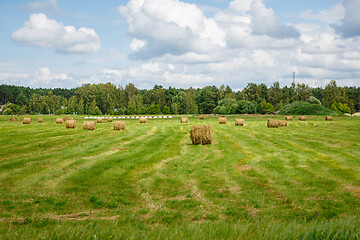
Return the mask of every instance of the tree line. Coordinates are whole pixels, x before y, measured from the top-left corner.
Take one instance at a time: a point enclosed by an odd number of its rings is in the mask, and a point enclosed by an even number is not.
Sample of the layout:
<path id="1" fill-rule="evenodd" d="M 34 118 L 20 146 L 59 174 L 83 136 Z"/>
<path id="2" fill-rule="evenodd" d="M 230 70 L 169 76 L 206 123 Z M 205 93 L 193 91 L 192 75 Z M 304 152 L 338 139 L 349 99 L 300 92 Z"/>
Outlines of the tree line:
<path id="1" fill-rule="evenodd" d="M 289 86 L 280 87 L 279 82 L 275 82 L 269 88 L 264 84 L 249 83 L 242 91 L 234 91 L 228 86 L 208 86 L 201 88 L 193 88 L 185 89 L 169 87 L 167 89 L 160 85 L 156 85 L 151 89 L 139 89 L 130 83 L 124 87 L 115 85 L 111 83 L 102 84 L 85 84 L 80 87 L 69 89 L 63 89 L 59 88 L 51 89 L 38 88 L 34 89 L 27 87 L 0 84 L 0 102 L 3 106 L 2 115 L 27 114 L 77 114 L 96 115 L 107 114 L 114 115 L 167 114 L 240 114 L 244 113 L 255 114 L 272 113 L 278 111 L 286 105 L 293 102 L 302 101 L 322 105 L 337 112 L 352 113 L 359 111 L 360 107 L 360 87 L 343 87 L 337 86 L 336 81 L 332 80 L 324 87 L 310 88 L 307 84 L 293 83 Z"/>

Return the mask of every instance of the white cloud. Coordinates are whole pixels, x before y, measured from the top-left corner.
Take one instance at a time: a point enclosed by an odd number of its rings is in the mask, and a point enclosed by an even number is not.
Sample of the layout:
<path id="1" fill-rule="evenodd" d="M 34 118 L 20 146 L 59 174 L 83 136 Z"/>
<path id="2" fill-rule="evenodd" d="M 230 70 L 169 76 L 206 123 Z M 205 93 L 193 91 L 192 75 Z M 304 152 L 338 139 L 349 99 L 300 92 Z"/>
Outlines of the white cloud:
<path id="1" fill-rule="evenodd" d="M 82 27 L 77 30 L 74 26 L 65 26 L 61 23 L 53 19 L 49 19 L 44 13 L 40 13 L 38 14 L 33 14 L 29 17 L 29 21 L 25 22 L 23 27 L 12 33 L 12 39 L 19 44 L 31 46 L 50 48 L 54 48 L 57 52 L 66 53 L 91 53 L 99 51 L 101 47 L 100 40 L 94 29 Z"/>
<path id="2" fill-rule="evenodd" d="M 167 53 L 174 55 L 181 55 L 190 52 L 202 53 L 215 50 L 226 45 L 224 32 L 219 28 L 213 19 L 205 17 L 201 9 L 195 5 L 182 2 L 178 0 L 130 0 L 126 6 L 120 6 L 118 9 L 120 13 L 129 23 L 128 34 L 136 39 L 136 42 L 132 42 L 131 48 L 134 50 L 132 56 L 136 58 L 147 59 L 163 55 Z M 141 48 L 138 48 L 139 41 L 146 42 Z"/>
<path id="3" fill-rule="evenodd" d="M 312 19 L 319 20 L 321 21 L 329 24 L 338 22 L 340 20 L 343 18 L 345 9 L 342 4 L 336 4 L 331 8 L 322 10 L 317 13 L 313 13 L 313 11 L 312 10 L 308 10 L 300 13 L 300 17 L 304 18 L 305 19 Z"/>
<path id="4" fill-rule="evenodd" d="M 360 6 L 360 1 L 358 0 L 343 0 L 343 4 L 345 8 L 345 15 L 343 19 L 342 18 L 341 23 L 340 25 L 332 24 L 331 27 L 335 29 L 337 33 L 341 34 L 344 38 L 348 38 L 353 37 L 360 36 L 360 16 L 359 12 Z"/>
<path id="5" fill-rule="evenodd" d="M 68 75 L 68 74 L 63 73 L 57 74 L 52 74 L 50 69 L 47 67 L 41 67 L 37 70 L 36 70 L 30 81 L 31 86 L 32 85 L 43 86 L 49 86 L 53 84 L 57 85 L 58 86 L 62 86 L 61 82 L 66 81 L 71 81 L 74 79 Z"/>
<path id="6" fill-rule="evenodd" d="M 45 0 L 41 2 L 40 1 L 30 2 L 28 2 L 28 4 L 25 8 L 28 10 L 35 11 L 48 12 L 52 13 L 56 13 L 60 12 L 60 10 L 57 0 Z"/>

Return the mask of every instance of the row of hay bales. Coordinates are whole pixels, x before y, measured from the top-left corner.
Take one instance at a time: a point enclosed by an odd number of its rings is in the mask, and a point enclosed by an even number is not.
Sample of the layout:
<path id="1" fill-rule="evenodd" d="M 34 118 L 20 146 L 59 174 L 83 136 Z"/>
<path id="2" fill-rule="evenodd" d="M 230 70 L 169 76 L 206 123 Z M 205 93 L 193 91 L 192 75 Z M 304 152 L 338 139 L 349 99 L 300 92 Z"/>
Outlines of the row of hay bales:
<path id="1" fill-rule="evenodd" d="M 83 130 L 96 130 L 96 126 L 95 122 L 91 121 L 84 121 L 83 126 Z M 114 129 L 115 131 L 124 130 L 126 129 L 126 126 L 125 121 L 114 121 Z"/>

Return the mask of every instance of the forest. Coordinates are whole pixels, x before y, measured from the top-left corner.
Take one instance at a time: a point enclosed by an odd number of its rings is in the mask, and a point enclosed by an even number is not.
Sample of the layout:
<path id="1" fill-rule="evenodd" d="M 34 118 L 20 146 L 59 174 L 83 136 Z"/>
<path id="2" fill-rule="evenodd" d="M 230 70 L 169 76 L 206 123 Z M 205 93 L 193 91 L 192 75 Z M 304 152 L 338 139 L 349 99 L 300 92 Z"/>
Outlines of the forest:
<path id="1" fill-rule="evenodd" d="M 324 88 L 320 87 L 312 88 L 302 83 L 293 83 L 289 86 L 280 87 L 279 82 L 275 82 L 269 87 L 264 84 L 249 83 L 242 91 L 234 91 L 228 86 L 206 86 L 202 88 L 193 88 L 185 89 L 169 87 L 165 88 L 160 85 L 156 85 L 151 89 L 138 89 L 135 85 L 130 83 L 124 87 L 115 85 L 111 83 L 102 84 L 85 84 L 80 87 L 69 89 L 56 88 L 52 89 L 38 88 L 34 89 L 27 87 L 0 84 L 0 103 L 2 107 L 1 115 L 38 114 L 75 114 L 98 115 L 106 114 L 115 115 L 166 114 L 257 114 L 273 113 L 278 111 L 288 104 L 300 101 L 323 105 L 323 106 L 339 113 L 353 113 L 360 110 L 360 87 L 338 87 L 336 81 L 332 80 Z"/>

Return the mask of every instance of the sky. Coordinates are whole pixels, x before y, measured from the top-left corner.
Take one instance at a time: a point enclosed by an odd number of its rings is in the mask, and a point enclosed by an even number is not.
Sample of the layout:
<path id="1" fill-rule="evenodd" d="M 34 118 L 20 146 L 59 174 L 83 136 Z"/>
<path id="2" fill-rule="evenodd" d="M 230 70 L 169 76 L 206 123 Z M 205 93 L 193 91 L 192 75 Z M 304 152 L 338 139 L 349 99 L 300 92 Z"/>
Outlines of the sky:
<path id="1" fill-rule="evenodd" d="M 339 86 L 360 86 L 360 4 L 360 0 L 179 0 L 86 0 L 40 0 L 36 1 L 16 0 L 0 0 L 0 84 L 6 84 L 36 88 L 74 88 L 86 83 L 105 83 L 110 82 L 118 86 L 124 86 L 130 83 L 141 89 L 150 89 L 157 85 L 180 88 L 228 85 L 234 90 L 244 89 L 249 82 L 271 86 L 275 82 L 279 82 L 281 86 L 290 86 L 295 72 L 295 83 L 306 83 L 311 87 L 323 87 L 331 80 L 336 80 Z"/>

